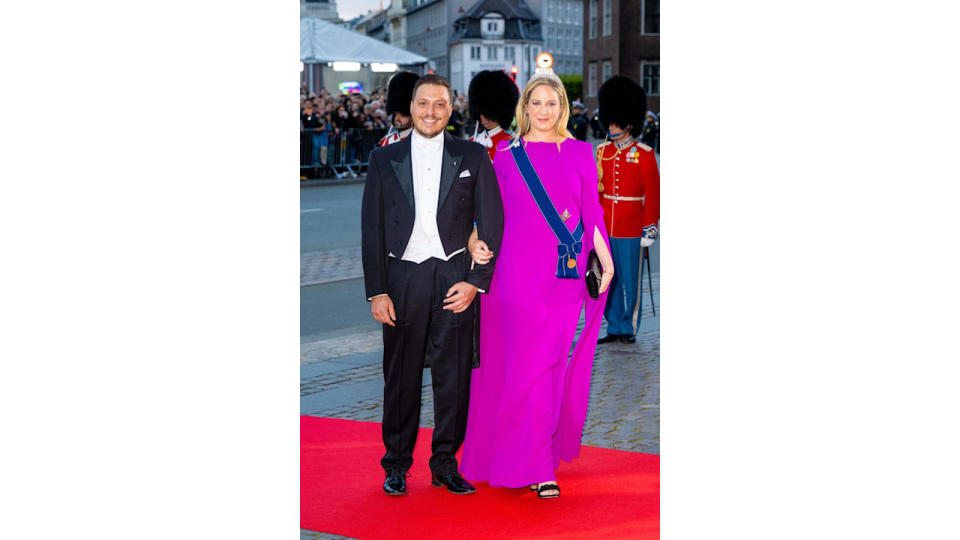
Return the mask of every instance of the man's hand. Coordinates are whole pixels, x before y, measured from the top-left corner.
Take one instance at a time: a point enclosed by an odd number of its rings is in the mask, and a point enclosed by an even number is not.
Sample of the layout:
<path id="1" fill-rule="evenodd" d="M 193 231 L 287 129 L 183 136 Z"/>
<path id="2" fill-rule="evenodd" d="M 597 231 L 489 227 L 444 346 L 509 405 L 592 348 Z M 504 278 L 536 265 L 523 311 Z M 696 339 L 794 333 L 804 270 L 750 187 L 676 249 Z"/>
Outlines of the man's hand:
<path id="1" fill-rule="evenodd" d="M 394 306 L 392 301 L 387 294 L 373 298 L 371 302 L 371 312 L 376 321 L 392 326 L 395 326 L 396 316 Z"/>
<path id="2" fill-rule="evenodd" d="M 476 295 L 478 288 L 467 282 L 461 281 L 453 285 L 447 292 L 444 301 L 444 310 L 451 310 L 455 313 L 460 313 L 464 311 L 469 307 Z"/>

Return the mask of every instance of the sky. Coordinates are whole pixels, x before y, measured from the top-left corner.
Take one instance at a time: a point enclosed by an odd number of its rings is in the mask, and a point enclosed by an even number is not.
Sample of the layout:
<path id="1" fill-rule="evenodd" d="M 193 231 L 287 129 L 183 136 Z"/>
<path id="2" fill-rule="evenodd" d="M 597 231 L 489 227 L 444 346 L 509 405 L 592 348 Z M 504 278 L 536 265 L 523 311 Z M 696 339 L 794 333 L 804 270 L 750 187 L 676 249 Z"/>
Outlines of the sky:
<path id="1" fill-rule="evenodd" d="M 352 19 L 358 15 L 367 13 L 370 10 L 378 10 L 382 2 L 384 9 L 390 5 L 390 0 L 337 0 L 338 13 L 341 19 L 346 20 Z"/>

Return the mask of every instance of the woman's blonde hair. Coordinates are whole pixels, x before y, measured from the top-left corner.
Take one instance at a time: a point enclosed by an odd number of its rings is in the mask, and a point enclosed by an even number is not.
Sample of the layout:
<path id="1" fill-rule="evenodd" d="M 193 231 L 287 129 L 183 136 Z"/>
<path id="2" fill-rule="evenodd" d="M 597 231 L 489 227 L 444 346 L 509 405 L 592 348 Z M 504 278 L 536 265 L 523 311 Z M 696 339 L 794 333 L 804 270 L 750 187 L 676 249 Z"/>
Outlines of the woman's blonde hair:
<path id="1" fill-rule="evenodd" d="M 559 95 L 561 113 L 556 126 L 557 135 L 567 138 L 575 138 L 567 129 L 567 125 L 570 115 L 569 103 L 565 89 L 561 83 L 548 76 L 535 77 L 526 85 L 518 102 L 515 113 L 517 124 L 517 128 L 514 141 L 531 130 L 531 122 L 525 110 L 533 90 L 539 86 L 548 85 Z"/>

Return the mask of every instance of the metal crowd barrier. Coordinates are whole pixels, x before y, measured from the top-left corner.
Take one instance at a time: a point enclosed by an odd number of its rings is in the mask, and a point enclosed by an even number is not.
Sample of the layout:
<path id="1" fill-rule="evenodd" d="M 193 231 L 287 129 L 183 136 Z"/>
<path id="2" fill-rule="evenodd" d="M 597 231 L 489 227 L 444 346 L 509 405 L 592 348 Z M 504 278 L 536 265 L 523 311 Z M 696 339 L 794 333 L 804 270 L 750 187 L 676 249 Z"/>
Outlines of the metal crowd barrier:
<path id="1" fill-rule="evenodd" d="M 384 128 L 374 129 L 354 128 L 334 133 L 334 130 L 326 130 L 326 145 L 324 146 L 323 130 L 315 129 L 304 129 L 301 133 L 301 148 L 300 167 L 301 175 L 310 178 L 318 178 L 331 177 L 342 178 L 348 175 L 355 178 L 360 173 L 366 170 L 370 153 L 388 130 Z"/>

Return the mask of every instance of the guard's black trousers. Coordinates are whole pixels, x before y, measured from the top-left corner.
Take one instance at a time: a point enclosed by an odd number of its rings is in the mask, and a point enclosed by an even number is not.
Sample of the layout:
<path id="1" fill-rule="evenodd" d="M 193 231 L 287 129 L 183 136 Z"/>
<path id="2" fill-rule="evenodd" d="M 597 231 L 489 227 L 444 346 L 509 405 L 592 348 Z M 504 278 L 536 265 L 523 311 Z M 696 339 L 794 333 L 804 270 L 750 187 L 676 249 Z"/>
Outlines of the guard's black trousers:
<path id="1" fill-rule="evenodd" d="M 418 264 L 395 258 L 389 258 L 387 291 L 394 305 L 397 319 L 395 327 L 383 324 L 384 356 L 383 372 L 385 381 L 382 430 L 386 453 L 380 462 L 384 469 L 408 470 L 414 461 L 412 456 L 419 428 L 422 379 L 425 362 L 430 366 L 433 386 L 435 426 L 432 443 L 432 455 L 429 464 L 433 474 L 445 474 L 457 471 L 458 466 L 455 456 L 465 436 L 472 359 L 474 304 L 479 301 L 479 293 L 466 311 L 458 314 L 443 309 L 445 296 L 450 286 L 465 279 L 467 259 L 464 252 L 446 261 L 433 258 Z"/>

